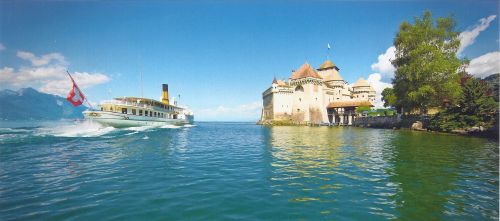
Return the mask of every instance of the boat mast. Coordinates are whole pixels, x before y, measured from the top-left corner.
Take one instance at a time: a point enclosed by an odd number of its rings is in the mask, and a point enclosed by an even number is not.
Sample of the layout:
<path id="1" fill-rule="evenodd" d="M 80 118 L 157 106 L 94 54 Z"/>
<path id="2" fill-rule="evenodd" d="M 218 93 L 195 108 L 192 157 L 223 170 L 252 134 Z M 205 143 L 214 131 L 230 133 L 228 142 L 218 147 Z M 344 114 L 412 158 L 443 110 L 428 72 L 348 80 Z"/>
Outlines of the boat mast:
<path id="1" fill-rule="evenodd" d="M 142 70 L 140 73 L 140 80 L 141 94 L 141 98 L 144 98 L 143 93 L 143 79 Z"/>

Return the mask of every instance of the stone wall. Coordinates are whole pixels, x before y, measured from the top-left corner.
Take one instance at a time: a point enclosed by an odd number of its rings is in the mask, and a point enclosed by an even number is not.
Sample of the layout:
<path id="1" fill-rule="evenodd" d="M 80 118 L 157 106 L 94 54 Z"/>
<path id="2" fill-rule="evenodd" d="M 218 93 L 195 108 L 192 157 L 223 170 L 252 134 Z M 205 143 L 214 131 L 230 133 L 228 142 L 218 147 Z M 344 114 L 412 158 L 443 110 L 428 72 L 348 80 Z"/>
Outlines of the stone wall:
<path id="1" fill-rule="evenodd" d="M 358 117 L 353 121 L 353 126 L 363 127 L 382 128 L 411 128 L 413 123 L 419 121 L 423 123 L 423 128 L 427 128 L 429 124 L 429 116 L 401 115 L 397 115 L 393 116 L 383 116 L 369 117 L 371 116 L 363 117 Z"/>

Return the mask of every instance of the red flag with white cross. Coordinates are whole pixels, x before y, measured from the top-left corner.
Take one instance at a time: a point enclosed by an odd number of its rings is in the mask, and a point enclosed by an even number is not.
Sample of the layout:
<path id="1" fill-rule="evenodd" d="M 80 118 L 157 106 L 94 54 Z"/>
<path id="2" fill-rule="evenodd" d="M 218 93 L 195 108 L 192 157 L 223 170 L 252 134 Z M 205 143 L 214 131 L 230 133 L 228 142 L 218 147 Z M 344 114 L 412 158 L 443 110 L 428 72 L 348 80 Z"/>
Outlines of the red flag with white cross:
<path id="1" fill-rule="evenodd" d="M 68 74 L 70 77 L 72 81 L 72 88 L 70 92 L 68 94 L 66 99 L 74 106 L 78 106 L 82 104 L 85 100 L 85 96 L 84 95 L 79 88 L 72 77 L 68 71 Z"/>

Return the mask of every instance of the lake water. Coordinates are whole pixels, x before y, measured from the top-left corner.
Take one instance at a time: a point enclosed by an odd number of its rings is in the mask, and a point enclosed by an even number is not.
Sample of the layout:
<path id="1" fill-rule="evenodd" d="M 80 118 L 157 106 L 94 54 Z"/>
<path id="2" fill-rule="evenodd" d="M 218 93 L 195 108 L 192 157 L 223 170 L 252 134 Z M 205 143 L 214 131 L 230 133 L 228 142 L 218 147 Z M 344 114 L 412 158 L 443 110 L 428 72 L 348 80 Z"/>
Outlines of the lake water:
<path id="1" fill-rule="evenodd" d="M 498 220 L 499 196 L 499 142 L 485 139 L 400 130 L 314 127 L 265 127 L 247 123 L 197 123 L 193 126 L 158 128 L 141 127 L 125 129 L 103 128 L 91 124 L 61 125 L 54 123 L 43 127 L 0 128 L 0 220 L 243 220 L 384 220 L 391 219 L 414 220 Z"/>

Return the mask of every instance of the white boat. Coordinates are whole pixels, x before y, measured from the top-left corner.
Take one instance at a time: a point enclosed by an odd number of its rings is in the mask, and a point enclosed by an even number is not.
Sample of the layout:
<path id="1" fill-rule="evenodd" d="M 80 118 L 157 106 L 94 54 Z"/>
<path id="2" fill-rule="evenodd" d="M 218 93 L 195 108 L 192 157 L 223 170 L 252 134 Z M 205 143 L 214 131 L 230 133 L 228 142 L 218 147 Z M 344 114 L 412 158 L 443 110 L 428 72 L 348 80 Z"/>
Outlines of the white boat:
<path id="1" fill-rule="evenodd" d="M 107 126 L 118 127 L 152 126 L 179 125 L 192 124 L 194 120 L 194 115 L 192 111 L 185 107 L 179 107 L 174 101 L 174 104 L 170 104 L 168 97 L 168 84 L 163 84 L 162 102 L 152 99 L 133 97 L 124 97 L 102 102 L 99 106 L 100 110 L 88 110 L 83 112 L 84 118 L 91 121 Z"/>

